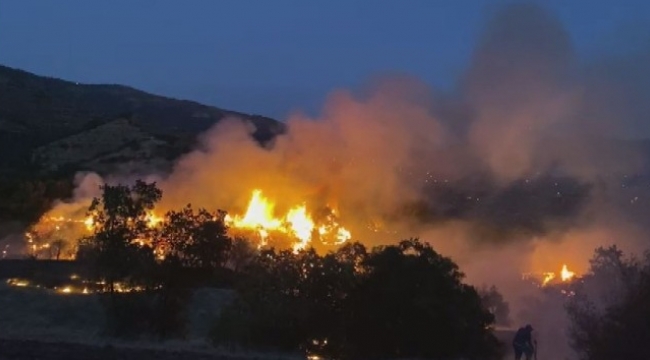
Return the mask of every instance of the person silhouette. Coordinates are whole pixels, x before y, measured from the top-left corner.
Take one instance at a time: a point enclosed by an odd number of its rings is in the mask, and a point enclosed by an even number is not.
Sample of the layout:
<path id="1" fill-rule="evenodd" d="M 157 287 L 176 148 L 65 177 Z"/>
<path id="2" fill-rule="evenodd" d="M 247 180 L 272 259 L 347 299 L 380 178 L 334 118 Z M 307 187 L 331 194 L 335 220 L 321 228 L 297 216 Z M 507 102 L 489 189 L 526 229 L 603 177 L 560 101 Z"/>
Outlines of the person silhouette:
<path id="1" fill-rule="evenodd" d="M 518 329 L 513 340 L 513 346 L 515 354 L 515 359 L 520 360 L 524 354 L 526 360 L 531 360 L 535 349 L 532 338 L 533 327 L 529 324 L 524 327 Z"/>

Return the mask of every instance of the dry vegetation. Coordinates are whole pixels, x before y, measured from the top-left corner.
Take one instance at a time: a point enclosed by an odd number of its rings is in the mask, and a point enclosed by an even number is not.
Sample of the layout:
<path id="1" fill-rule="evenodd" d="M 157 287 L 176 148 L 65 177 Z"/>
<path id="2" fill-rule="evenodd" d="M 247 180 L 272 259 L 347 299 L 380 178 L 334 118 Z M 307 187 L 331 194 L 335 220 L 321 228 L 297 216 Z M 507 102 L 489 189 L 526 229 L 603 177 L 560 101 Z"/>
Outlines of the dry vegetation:
<path id="1" fill-rule="evenodd" d="M 51 170 L 56 170 L 65 165 L 77 165 L 84 168 L 100 172 L 110 172 L 116 164 L 123 164 L 127 162 L 136 162 L 141 165 L 168 166 L 168 161 L 159 156 L 161 149 L 169 144 L 148 134 L 124 119 L 119 119 L 99 126 L 91 130 L 83 132 L 58 140 L 36 149 L 33 154 L 41 163 L 45 167 Z"/>
<path id="2" fill-rule="evenodd" d="M 11 287 L 1 283 L 0 288 L 0 334 L 0 338 L 13 338 L 92 343 L 102 340 L 102 331 L 104 323 L 104 312 L 96 295 L 68 294 L 58 294 L 48 289 L 22 288 Z M 211 324 L 219 314 L 220 309 L 232 299 L 232 291 L 211 289 L 201 289 L 195 293 L 189 306 L 189 329 L 188 340 L 195 343 L 200 342 L 207 336 Z"/>
<path id="3" fill-rule="evenodd" d="M 103 337 L 102 332 L 104 321 L 104 313 L 98 298 L 94 295 L 67 294 L 63 295 L 44 289 L 10 287 L 3 283 L 0 287 L 0 332 L 0 360 L 32 358 L 45 359 L 111 359 L 116 357 L 122 359 L 252 359 L 291 358 L 290 356 L 269 354 L 261 355 L 250 352 L 234 354 L 214 347 L 205 341 L 210 326 L 224 306 L 231 301 L 233 293 L 227 290 L 201 289 L 195 292 L 190 305 L 188 339 L 162 342 L 151 339 L 144 339 L 125 341 Z"/>

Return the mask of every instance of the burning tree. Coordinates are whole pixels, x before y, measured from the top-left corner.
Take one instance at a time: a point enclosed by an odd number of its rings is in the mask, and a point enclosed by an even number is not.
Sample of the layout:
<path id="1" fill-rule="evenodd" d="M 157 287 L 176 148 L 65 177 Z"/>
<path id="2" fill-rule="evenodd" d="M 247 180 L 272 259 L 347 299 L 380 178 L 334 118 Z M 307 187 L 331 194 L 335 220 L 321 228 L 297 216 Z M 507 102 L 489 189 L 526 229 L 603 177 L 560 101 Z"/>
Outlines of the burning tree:
<path id="1" fill-rule="evenodd" d="M 149 184 L 138 180 L 134 186 L 130 187 L 122 185 L 111 186 L 107 185 L 102 186 L 102 197 L 94 199 L 89 209 L 93 225 L 93 234 L 84 240 L 85 251 L 81 253 L 92 260 L 96 275 L 100 281 L 105 281 L 108 290 L 111 294 L 115 292 L 115 283 L 119 281 L 141 281 L 146 278 L 144 272 L 154 263 L 153 248 L 143 242 L 152 237 L 152 230 L 149 225 L 150 219 L 149 214 L 163 194 L 154 183 Z"/>
<path id="2" fill-rule="evenodd" d="M 116 185 L 105 185 L 101 187 L 101 196 L 93 200 L 88 212 L 93 222 L 92 233 L 80 242 L 78 258 L 89 266 L 91 279 L 102 286 L 108 293 L 107 297 L 102 296 L 106 312 L 108 333 L 115 335 L 136 334 L 146 331 L 150 326 L 146 325 L 156 318 L 151 306 L 152 300 L 146 293 L 121 294 L 124 285 L 133 288 L 153 289 L 156 285 L 156 264 L 153 248 L 146 241 L 151 238 L 154 230 L 150 225 L 151 219 L 150 213 L 163 194 L 154 184 L 137 181 L 134 186 Z"/>
<path id="3" fill-rule="evenodd" d="M 30 256 L 37 258 L 42 258 L 69 259 L 74 258 L 76 250 L 72 240 L 75 240 L 81 236 L 87 236 L 92 233 L 92 217 L 67 218 L 60 216 L 43 216 L 37 223 L 30 227 L 25 234 L 27 249 Z"/>
<path id="4" fill-rule="evenodd" d="M 339 247 L 351 238 L 351 232 L 340 224 L 336 210 L 327 206 L 311 209 L 304 203 L 290 207 L 284 212 L 278 210 L 275 202 L 264 196 L 261 190 L 255 188 L 244 211 L 230 213 L 220 210 L 213 213 L 205 209 L 199 209 L 198 215 L 190 215 L 186 209 L 168 211 L 163 218 L 161 209 L 146 208 L 140 220 L 151 230 L 161 228 L 163 219 L 172 227 L 177 225 L 194 226 L 197 220 L 213 224 L 204 226 L 217 226 L 228 231 L 221 236 L 244 238 L 255 244 L 257 249 L 273 247 L 290 248 L 295 252 L 315 246 Z M 56 240 L 65 240 L 67 249 L 74 249 L 73 242 L 81 237 L 89 238 L 100 224 L 92 212 L 88 216 L 86 209 L 91 205 L 89 200 L 89 205 L 64 203 L 41 217 L 38 222 L 32 225 L 25 235 L 29 254 L 35 257 L 53 256 L 51 247 Z M 155 246 L 158 257 L 171 249 L 172 243 L 164 239 L 154 242 L 151 236 L 137 238 L 138 243 Z M 63 253 L 65 258 L 74 258 L 74 251 Z M 185 234 L 167 234 L 174 237 Z M 185 256 L 190 254 L 184 249 Z M 181 245 L 177 241 L 175 246 Z"/>
<path id="5" fill-rule="evenodd" d="M 155 216 L 153 210 L 163 193 L 154 184 L 138 181 L 132 186 L 102 186 L 102 196 L 94 199 L 88 211 L 92 222 L 92 235 L 86 237 L 81 243 L 78 259 L 90 265 L 95 282 L 103 284 L 108 293 L 108 299 L 105 303 L 109 321 L 109 332 L 117 335 L 145 333 L 152 330 L 161 336 L 182 336 L 185 327 L 184 312 L 192 287 L 209 282 L 218 275 L 216 270 L 223 270 L 231 250 L 232 241 L 227 234 L 228 230 L 224 220 L 226 212 L 220 211 L 212 213 L 204 209 L 194 210 L 189 205 L 178 211 L 170 211 L 163 217 Z M 145 291 L 123 293 L 124 287 Z"/>

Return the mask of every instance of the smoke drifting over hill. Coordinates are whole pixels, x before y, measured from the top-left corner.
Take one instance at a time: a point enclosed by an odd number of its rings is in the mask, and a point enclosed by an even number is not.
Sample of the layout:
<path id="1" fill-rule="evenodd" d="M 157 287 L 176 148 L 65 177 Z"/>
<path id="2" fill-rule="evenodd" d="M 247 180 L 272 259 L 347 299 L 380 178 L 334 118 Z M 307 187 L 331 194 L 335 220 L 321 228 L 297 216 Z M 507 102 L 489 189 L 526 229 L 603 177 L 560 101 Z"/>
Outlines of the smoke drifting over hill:
<path id="1" fill-rule="evenodd" d="M 334 91 L 317 119 L 297 114 L 287 120 L 288 131 L 262 147 L 250 137 L 252 129 L 237 119 L 222 121 L 203 136 L 199 147 L 179 161 L 170 175 L 153 175 L 164 191 L 162 209 L 176 208 L 191 203 L 195 206 L 243 213 L 253 189 L 260 189 L 275 202 L 279 212 L 306 201 L 310 209 L 335 209 L 342 223 L 352 231 L 353 239 L 371 245 L 395 241 L 406 236 L 419 236 L 459 262 L 473 283 L 497 283 L 507 294 L 517 294 L 515 283 L 521 271 L 540 271 L 569 263 L 576 271 L 585 271 L 594 246 L 616 242 L 632 246 L 646 234 L 644 226 L 629 215 L 630 197 L 643 197 L 620 190 L 623 177 L 644 171 L 644 151 L 614 139 L 638 130 L 640 116 L 647 116 L 647 87 L 650 62 L 633 62 L 635 54 L 627 54 L 619 62 L 615 56 L 578 61 L 569 36 L 556 18 L 534 5 L 515 5 L 504 8 L 487 23 L 469 67 L 452 94 L 444 94 L 410 77 L 381 78 L 358 93 Z"/>
<path id="2" fill-rule="evenodd" d="M 627 53 L 621 61 L 605 55 L 588 61 L 577 60 L 569 36 L 555 17 L 534 5 L 511 5 L 497 12 L 487 23 L 465 74 L 461 77 L 453 93 L 442 93 L 409 76 L 376 79 L 359 92 L 337 91 L 332 94 L 317 119 L 297 114 L 286 120 L 288 131 L 262 147 L 250 135 L 253 129 L 237 119 L 223 120 L 203 136 L 197 149 L 180 160 L 170 175 L 150 174 L 164 188 L 163 210 L 191 204 L 212 209 L 219 208 L 236 213 L 244 212 L 253 189 L 261 189 L 280 212 L 304 201 L 313 212 L 332 208 L 353 233 L 353 238 L 369 245 L 395 241 L 396 237 L 422 235 L 434 230 L 436 239 L 426 239 L 452 250 L 445 238 L 461 237 L 472 246 L 528 246 L 531 240 L 564 238 L 564 234 L 591 227 L 596 221 L 607 220 L 607 229 L 622 227 L 632 229 L 618 199 L 623 175 L 644 171 L 643 150 L 616 140 L 616 136 L 629 133 L 646 103 L 627 99 L 644 99 L 648 66 L 630 60 L 634 56 Z M 128 177 L 116 174 L 106 181 L 129 181 Z M 455 229 L 448 235 L 439 231 L 448 228 Z M 55 211 L 71 212 L 60 206 Z M 79 197 L 87 202 L 88 194 Z"/>
<path id="3" fill-rule="evenodd" d="M 460 221 L 479 226 L 481 231 L 495 229 L 498 233 L 484 238 L 500 241 L 512 239 L 512 230 L 534 236 L 574 224 L 610 179 L 619 175 L 638 172 L 642 167 L 642 154 L 633 149 L 618 146 L 613 137 L 627 130 L 618 114 L 636 113 L 635 103 L 622 104 L 618 97 L 634 88 L 607 73 L 599 80 L 591 70 L 593 63 L 583 64 L 575 58 L 569 37 L 556 19 L 533 5 L 516 5 L 504 9 L 488 23 L 467 72 L 461 79 L 455 94 L 442 96 L 416 79 L 404 77 L 384 79 L 374 82 L 360 93 L 337 91 L 330 97 L 319 118 L 313 119 L 297 114 L 287 120 L 289 132 L 263 148 L 249 138 L 250 129 L 237 121 L 224 121 L 204 136 L 200 149 L 183 158 L 169 177 L 164 180 L 166 203 L 177 205 L 187 201 L 199 205 L 238 208 L 245 206 L 252 188 L 261 188 L 281 206 L 303 201 L 340 208 L 341 216 L 356 222 L 403 222 L 416 216 L 428 224 Z"/>

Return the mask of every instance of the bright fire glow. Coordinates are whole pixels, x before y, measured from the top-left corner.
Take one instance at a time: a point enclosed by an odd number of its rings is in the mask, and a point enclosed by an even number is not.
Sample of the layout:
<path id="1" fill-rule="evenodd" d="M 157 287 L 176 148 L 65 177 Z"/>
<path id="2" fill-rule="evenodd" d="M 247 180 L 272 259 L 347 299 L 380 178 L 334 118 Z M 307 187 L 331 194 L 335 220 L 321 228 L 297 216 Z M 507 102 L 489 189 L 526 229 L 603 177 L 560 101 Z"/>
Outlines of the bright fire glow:
<path id="1" fill-rule="evenodd" d="M 556 277 L 555 274 L 556 273 L 550 272 L 546 272 L 548 273 L 544 273 L 544 278 L 542 282 L 542 286 L 544 286 L 546 285 Z"/>
<path id="2" fill-rule="evenodd" d="M 314 223 L 308 216 L 306 212 L 306 207 L 303 205 L 289 211 L 287 215 L 287 220 L 291 227 L 295 236 L 300 240 L 293 245 L 293 249 L 295 252 L 305 249 L 311 239 L 313 228 L 314 230 Z"/>
<path id="3" fill-rule="evenodd" d="M 243 230 L 256 235 L 257 239 L 250 239 L 257 242 L 259 248 L 268 245 L 268 241 L 276 236 L 283 239 L 289 239 L 291 248 L 295 253 L 308 248 L 314 237 L 318 238 L 323 245 L 341 245 L 351 238 L 350 231 L 338 224 L 335 210 L 329 209 L 328 215 L 324 216 L 315 221 L 305 203 L 292 207 L 283 215 L 277 215 L 275 202 L 265 197 L 260 189 L 254 189 L 245 212 L 241 215 L 226 215 L 224 219 L 227 225 L 234 230 Z M 69 218 L 61 216 L 44 216 L 25 235 L 31 253 L 49 255 L 55 254 L 58 248 L 53 248 L 54 241 L 60 239 L 72 242 L 82 236 L 90 235 L 96 225 L 92 215 L 82 218 Z M 160 226 L 164 219 L 149 210 L 144 219 L 148 227 L 153 228 Z M 151 243 L 145 239 L 136 239 L 135 242 L 142 245 Z M 157 257 L 165 256 L 157 253 Z"/>
<path id="4" fill-rule="evenodd" d="M 92 230 L 94 226 L 94 220 L 92 216 L 88 216 L 84 221 L 84 225 L 85 225 L 87 230 Z"/>
<path id="5" fill-rule="evenodd" d="M 281 222 L 279 219 L 275 219 L 273 215 L 274 206 L 272 203 L 262 196 L 261 190 L 254 190 L 246 212 L 243 217 L 236 217 L 232 218 L 234 226 L 241 228 L 258 229 L 275 230 L 281 227 Z"/>
<path id="6" fill-rule="evenodd" d="M 570 282 L 575 278 L 576 274 L 575 272 L 569 270 L 566 264 L 563 264 L 560 273 L 553 272 L 529 273 L 523 274 L 523 279 L 536 279 L 536 283 L 538 281 L 541 286 L 545 286 L 559 281 L 564 282 Z"/>
<path id="7" fill-rule="evenodd" d="M 345 242 L 351 238 L 350 231 L 342 227 L 331 217 L 327 217 L 327 223 L 317 226 L 304 204 L 293 207 L 284 216 L 276 217 L 275 210 L 275 204 L 270 200 L 264 197 L 261 190 L 255 189 L 252 193 L 247 209 L 243 216 L 234 215 L 225 217 L 226 224 L 236 229 L 242 229 L 256 232 L 260 239 L 259 247 L 265 246 L 271 233 L 276 232 L 284 234 L 296 239 L 292 247 L 293 251 L 297 252 L 308 247 L 316 230 L 321 239 L 333 236 L 337 245 Z"/>
<path id="8" fill-rule="evenodd" d="M 569 271 L 566 264 L 564 264 L 561 271 L 561 277 L 562 281 L 570 281 L 575 275 L 575 273 L 571 271 Z"/>

